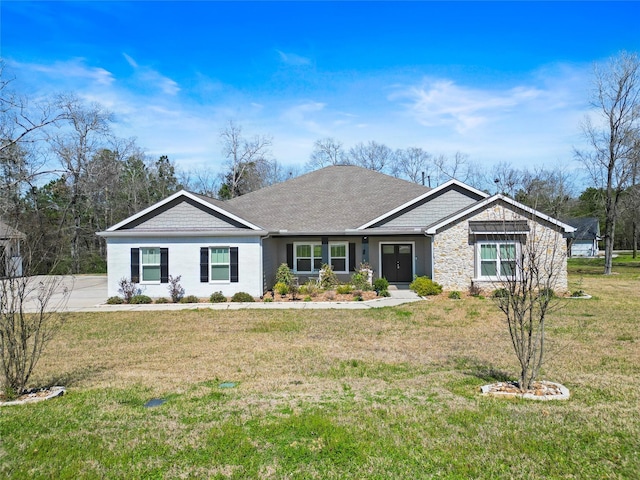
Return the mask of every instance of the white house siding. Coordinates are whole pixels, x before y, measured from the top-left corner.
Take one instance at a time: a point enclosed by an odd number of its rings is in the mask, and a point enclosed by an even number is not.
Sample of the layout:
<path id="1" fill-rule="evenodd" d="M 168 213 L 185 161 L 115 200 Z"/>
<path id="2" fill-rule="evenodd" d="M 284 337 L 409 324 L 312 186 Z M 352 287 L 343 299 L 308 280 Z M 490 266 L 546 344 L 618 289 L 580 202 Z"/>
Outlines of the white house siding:
<path id="1" fill-rule="evenodd" d="M 130 279 L 130 248 L 151 247 L 168 248 L 168 257 L 169 275 L 174 277 L 181 276 L 180 284 L 184 287 L 186 295 L 193 295 L 207 299 L 214 291 L 221 291 L 226 297 L 242 291 L 257 297 L 263 295 L 261 272 L 261 248 L 260 237 L 202 237 L 180 238 L 123 238 L 113 237 L 107 238 L 108 270 L 108 296 L 118 296 L 118 282 L 123 278 Z M 200 248 L 214 246 L 238 247 L 238 282 L 219 282 L 200 283 Z M 142 293 L 153 298 L 169 297 L 168 284 L 155 283 L 151 284 L 139 283 Z"/>
<path id="2" fill-rule="evenodd" d="M 530 226 L 529 241 L 540 249 L 542 255 L 547 255 L 553 263 L 553 272 L 557 275 L 554 287 L 555 292 L 562 293 L 567 290 L 567 252 L 566 241 L 563 237 L 562 233 L 544 224 L 532 220 L 531 216 L 527 216 L 514 211 L 502 204 L 493 204 L 480 212 L 443 229 L 434 236 L 433 247 L 434 271 L 434 280 L 442 285 L 444 289 L 450 291 L 454 290 L 463 291 L 468 290 L 472 283 L 487 291 L 492 290 L 499 287 L 493 282 L 480 282 L 475 277 L 476 252 L 475 239 L 469 232 L 469 221 L 486 220 L 526 220 Z M 536 236 L 531 240 L 530 235 Z"/>
<path id="3" fill-rule="evenodd" d="M 412 206 L 410 210 L 393 217 L 390 220 L 381 222 L 376 226 L 385 228 L 406 227 L 417 227 L 421 228 L 436 222 L 475 203 L 479 198 L 475 195 L 472 197 L 470 193 L 457 188 L 452 188 L 441 193 L 433 197 L 429 197 L 424 203 L 416 206 Z"/>

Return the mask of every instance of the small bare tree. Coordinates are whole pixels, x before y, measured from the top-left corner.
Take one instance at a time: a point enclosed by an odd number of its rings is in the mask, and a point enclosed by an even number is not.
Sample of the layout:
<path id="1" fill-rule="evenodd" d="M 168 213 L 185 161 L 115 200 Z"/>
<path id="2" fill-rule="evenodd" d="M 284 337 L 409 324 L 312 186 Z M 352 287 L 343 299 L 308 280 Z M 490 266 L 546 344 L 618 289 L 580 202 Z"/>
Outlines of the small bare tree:
<path id="1" fill-rule="evenodd" d="M 0 279 L 0 366 L 2 370 L 3 387 L 6 398 L 14 398 L 23 392 L 45 347 L 63 325 L 65 317 L 62 312 L 70 293 L 70 288 L 63 284 L 62 277 L 56 276 L 21 276 L 17 269 L 17 264 L 10 263 L 6 278 Z M 25 271 L 31 270 L 32 263 L 28 257 L 23 265 Z"/>
<path id="2" fill-rule="evenodd" d="M 537 378 L 543 364 L 546 350 L 545 339 L 546 316 L 560 306 L 561 302 L 554 292 L 562 283 L 560 277 L 566 264 L 566 249 L 562 234 L 550 229 L 543 229 L 534 222 L 529 222 L 533 229 L 524 239 L 513 236 L 513 242 L 500 243 L 496 244 L 495 257 L 500 260 L 496 262 L 497 289 L 494 293 L 494 299 L 498 307 L 505 315 L 512 344 L 520 365 L 519 388 L 524 391 L 530 389 Z"/>

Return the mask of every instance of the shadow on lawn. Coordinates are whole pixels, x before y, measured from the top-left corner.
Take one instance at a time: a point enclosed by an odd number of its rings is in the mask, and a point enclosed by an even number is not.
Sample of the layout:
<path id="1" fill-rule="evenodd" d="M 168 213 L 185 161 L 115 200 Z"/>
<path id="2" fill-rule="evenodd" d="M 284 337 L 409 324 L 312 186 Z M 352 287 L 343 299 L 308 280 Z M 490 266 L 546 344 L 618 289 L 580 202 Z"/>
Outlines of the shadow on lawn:
<path id="1" fill-rule="evenodd" d="M 92 377 L 107 369 L 106 367 L 100 366 L 87 366 L 78 368 L 68 372 L 65 372 L 45 378 L 41 380 L 41 387 L 46 387 L 58 385 L 69 387 L 73 386 L 82 381 Z"/>
<path id="2" fill-rule="evenodd" d="M 466 375 L 474 376 L 484 381 L 491 382 L 507 382 L 513 380 L 513 376 L 504 371 L 497 369 L 491 365 L 480 362 L 477 359 L 469 357 L 454 357 L 451 359 L 454 364 L 456 369 L 461 371 Z"/>

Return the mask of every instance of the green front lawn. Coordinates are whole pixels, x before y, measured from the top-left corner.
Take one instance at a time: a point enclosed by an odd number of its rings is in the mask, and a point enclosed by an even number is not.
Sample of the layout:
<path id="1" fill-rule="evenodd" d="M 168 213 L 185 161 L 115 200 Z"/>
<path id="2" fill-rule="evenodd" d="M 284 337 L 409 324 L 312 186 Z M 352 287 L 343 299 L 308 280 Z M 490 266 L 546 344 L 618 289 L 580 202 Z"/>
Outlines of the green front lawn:
<path id="1" fill-rule="evenodd" d="M 202 311 L 121 313 L 73 315 L 44 356 L 33 381 L 42 384 L 63 383 L 69 387 L 67 396 L 41 403 L 0 409 L 0 478 L 590 478 L 637 478 L 640 467 L 640 330 L 636 314 L 640 309 L 640 269 L 630 261 L 620 274 L 605 278 L 594 273 L 572 273 L 570 283 L 595 296 L 590 300 L 567 300 L 565 306 L 548 320 L 549 355 L 543 378 L 564 383 L 573 394 L 568 402 L 538 402 L 484 398 L 478 394 L 480 385 L 515 375 L 517 367 L 504 322 L 491 300 L 463 296 L 460 301 L 439 297 L 393 309 L 346 311 Z M 143 406 L 151 398 L 164 398 L 167 403 L 150 409 Z M 236 382 L 233 388 L 220 388 L 223 382 Z M 585 266 L 570 261 L 572 272 Z"/>

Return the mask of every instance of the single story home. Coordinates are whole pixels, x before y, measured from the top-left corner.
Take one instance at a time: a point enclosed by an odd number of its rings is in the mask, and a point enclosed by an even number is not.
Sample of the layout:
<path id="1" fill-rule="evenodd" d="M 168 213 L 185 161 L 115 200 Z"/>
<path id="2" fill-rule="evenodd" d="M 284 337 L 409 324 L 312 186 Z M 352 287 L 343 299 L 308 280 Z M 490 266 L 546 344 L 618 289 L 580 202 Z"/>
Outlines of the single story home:
<path id="1" fill-rule="evenodd" d="M 0 220 L 0 278 L 15 277 L 19 277 L 23 275 L 23 267 L 21 253 L 21 242 L 26 238 L 25 234 L 10 226 Z"/>
<path id="2" fill-rule="evenodd" d="M 547 251 L 558 252 L 553 259 L 558 275 L 556 288 L 566 290 L 566 238 L 575 228 L 501 195 L 489 195 L 454 179 L 433 189 L 356 166 L 331 166 L 226 201 L 222 201 L 182 190 L 99 233 L 108 243 L 108 296 L 118 295 L 118 282 L 123 278 L 137 282 L 146 294 L 153 297 L 166 297 L 169 276 L 181 276 L 180 282 L 188 294 L 205 297 L 218 290 L 228 297 L 241 290 L 257 297 L 273 287 L 278 266 L 286 262 L 302 284 L 309 278 L 317 278 L 322 264 L 330 264 L 341 280 L 347 280 L 361 264 L 368 264 L 376 277 L 384 277 L 392 284 L 409 283 L 416 276 L 428 276 L 450 290 L 466 291 L 472 284 L 489 287 L 512 269 L 515 257 L 529 239 L 544 240 L 548 245 Z"/>
<path id="3" fill-rule="evenodd" d="M 577 256 L 580 257 L 594 257 L 598 256 L 598 242 L 601 238 L 600 237 L 599 219 L 592 217 L 585 217 L 581 218 L 570 218 L 565 222 L 576 229 L 574 233 L 569 239 L 570 250 L 569 251 L 571 257 Z"/>

